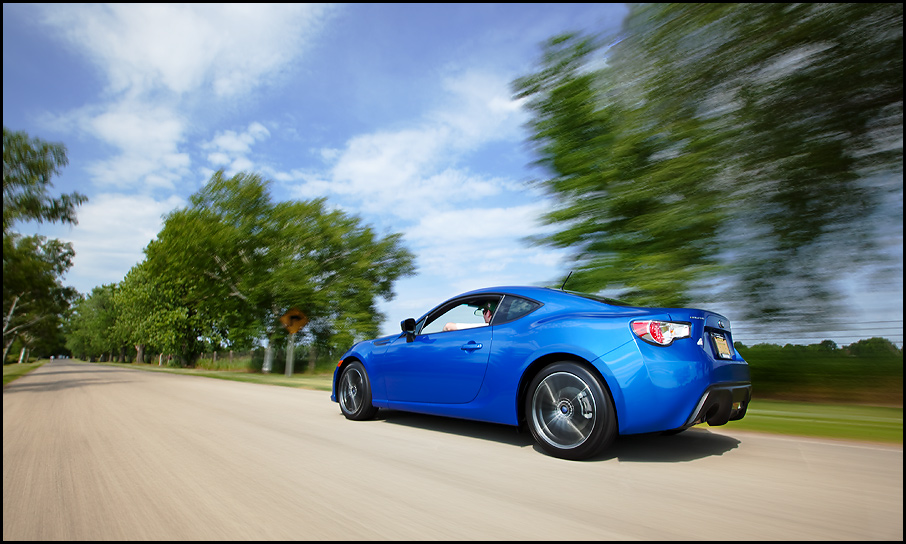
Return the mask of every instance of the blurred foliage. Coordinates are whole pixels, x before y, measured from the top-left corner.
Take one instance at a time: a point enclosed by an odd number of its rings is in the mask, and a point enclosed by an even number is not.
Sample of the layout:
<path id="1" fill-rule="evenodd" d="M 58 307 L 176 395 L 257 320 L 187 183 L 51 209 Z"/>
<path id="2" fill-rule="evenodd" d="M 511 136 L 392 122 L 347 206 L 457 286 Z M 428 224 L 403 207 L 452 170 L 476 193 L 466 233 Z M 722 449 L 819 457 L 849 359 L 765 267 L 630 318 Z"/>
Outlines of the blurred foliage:
<path id="1" fill-rule="evenodd" d="M 903 395 L 903 351 L 887 339 L 879 338 L 869 338 L 839 349 L 832 340 L 808 346 L 763 344 L 748 347 L 738 343 L 734 346 L 749 364 L 752 376 L 754 398 L 772 398 L 790 400 L 847 402 L 882 405 L 902 405 Z"/>
<path id="2" fill-rule="evenodd" d="M 51 178 L 60 173 L 60 169 L 68 164 L 65 146 L 59 143 L 50 143 L 37 138 L 31 138 L 24 132 L 10 130 L 3 126 L 3 230 L 4 234 L 16 223 L 22 221 L 77 223 L 75 208 L 88 200 L 85 196 L 78 193 L 63 194 L 57 197 L 51 197 L 48 192 L 53 186 Z"/>
<path id="3" fill-rule="evenodd" d="M 605 291 L 638 304 L 683 305 L 701 298 L 739 299 L 751 318 L 765 320 L 835 312 L 835 282 L 841 273 L 878 259 L 876 232 L 891 226 L 876 214 L 886 194 L 902 194 L 902 4 L 633 4 L 618 37 L 572 34 L 555 37 L 545 45 L 537 72 L 514 81 L 514 91 L 532 113 L 528 126 L 537 162 L 549 177 L 537 182 L 559 203 L 544 219 L 559 230 L 538 241 L 571 250 L 576 264 L 570 288 L 592 292 Z"/>
<path id="4" fill-rule="evenodd" d="M 53 186 L 51 179 L 67 164 L 66 150 L 63 145 L 29 137 L 26 133 L 8 130 L 4 125 L 3 133 L 3 362 L 13 347 L 31 349 L 36 356 L 48 356 L 64 352 L 61 324 L 72 300 L 78 295 L 75 289 L 62 285 L 62 275 L 71 267 L 74 254 L 71 244 L 40 236 L 22 236 L 12 230 L 16 224 L 24 221 L 76 223 L 76 207 L 87 200 L 82 194 L 74 193 L 53 197 L 48 193 Z"/>

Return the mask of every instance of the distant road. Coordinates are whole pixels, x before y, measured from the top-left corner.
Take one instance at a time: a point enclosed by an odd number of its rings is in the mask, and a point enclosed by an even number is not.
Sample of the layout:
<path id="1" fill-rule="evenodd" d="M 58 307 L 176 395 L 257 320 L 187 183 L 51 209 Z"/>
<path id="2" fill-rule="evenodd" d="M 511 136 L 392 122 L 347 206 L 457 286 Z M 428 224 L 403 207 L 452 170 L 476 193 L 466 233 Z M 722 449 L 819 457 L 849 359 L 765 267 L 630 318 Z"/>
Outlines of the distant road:
<path id="1" fill-rule="evenodd" d="M 722 428 L 693 429 L 679 435 L 622 437 L 602 457 L 582 463 L 550 458 L 535 449 L 531 437 L 508 427 L 384 411 L 375 422 L 346 421 L 327 393 L 63 361 L 52 361 L 3 389 L 3 540 L 465 539 L 562 540 L 638 539 L 767 540 L 903 540 L 903 447 L 789 438 L 734 431 L 732 423 Z"/>

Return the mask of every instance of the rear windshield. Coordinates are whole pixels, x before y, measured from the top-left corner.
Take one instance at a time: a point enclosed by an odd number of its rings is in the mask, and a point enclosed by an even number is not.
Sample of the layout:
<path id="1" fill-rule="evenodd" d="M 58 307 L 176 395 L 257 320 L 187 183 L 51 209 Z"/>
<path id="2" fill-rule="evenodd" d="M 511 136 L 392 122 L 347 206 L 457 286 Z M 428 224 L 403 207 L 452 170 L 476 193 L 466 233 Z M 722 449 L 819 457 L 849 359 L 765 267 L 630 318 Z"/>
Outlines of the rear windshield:
<path id="1" fill-rule="evenodd" d="M 571 291 L 566 291 L 567 293 L 592 300 L 616 306 L 632 306 L 629 303 L 615 299 L 600 296 L 586 293 Z"/>

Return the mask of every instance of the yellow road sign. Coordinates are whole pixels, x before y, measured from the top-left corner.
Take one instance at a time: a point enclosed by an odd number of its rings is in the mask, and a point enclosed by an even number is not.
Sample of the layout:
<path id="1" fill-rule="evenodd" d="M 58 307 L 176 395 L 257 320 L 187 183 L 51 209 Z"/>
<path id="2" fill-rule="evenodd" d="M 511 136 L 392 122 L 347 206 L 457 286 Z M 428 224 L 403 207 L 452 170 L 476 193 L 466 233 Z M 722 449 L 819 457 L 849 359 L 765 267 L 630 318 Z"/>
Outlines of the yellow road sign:
<path id="1" fill-rule="evenodd" d="M 296 308 L 293 308 L 285 313 L 280 319 L 281 322 L 284 326 L 291 334 L 295 334 L 297 332 L 308 323 L 308 319 L 306 315 Z"/>

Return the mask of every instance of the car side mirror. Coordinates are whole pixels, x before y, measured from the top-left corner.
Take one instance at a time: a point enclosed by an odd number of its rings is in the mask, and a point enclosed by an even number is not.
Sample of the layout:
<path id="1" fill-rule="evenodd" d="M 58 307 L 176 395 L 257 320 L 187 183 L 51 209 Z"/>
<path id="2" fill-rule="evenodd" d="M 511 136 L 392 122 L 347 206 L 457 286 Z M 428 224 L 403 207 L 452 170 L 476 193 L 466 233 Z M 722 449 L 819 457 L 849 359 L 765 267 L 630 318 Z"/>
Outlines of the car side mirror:
<path id="1" fill-rule="evenodd" d="M 401 330 L 406 334 L 407 338 L 407 342 L 412 342 L 415 336 L 416 322 L 413 318 L 407 318 L 401 322 Z"/>

